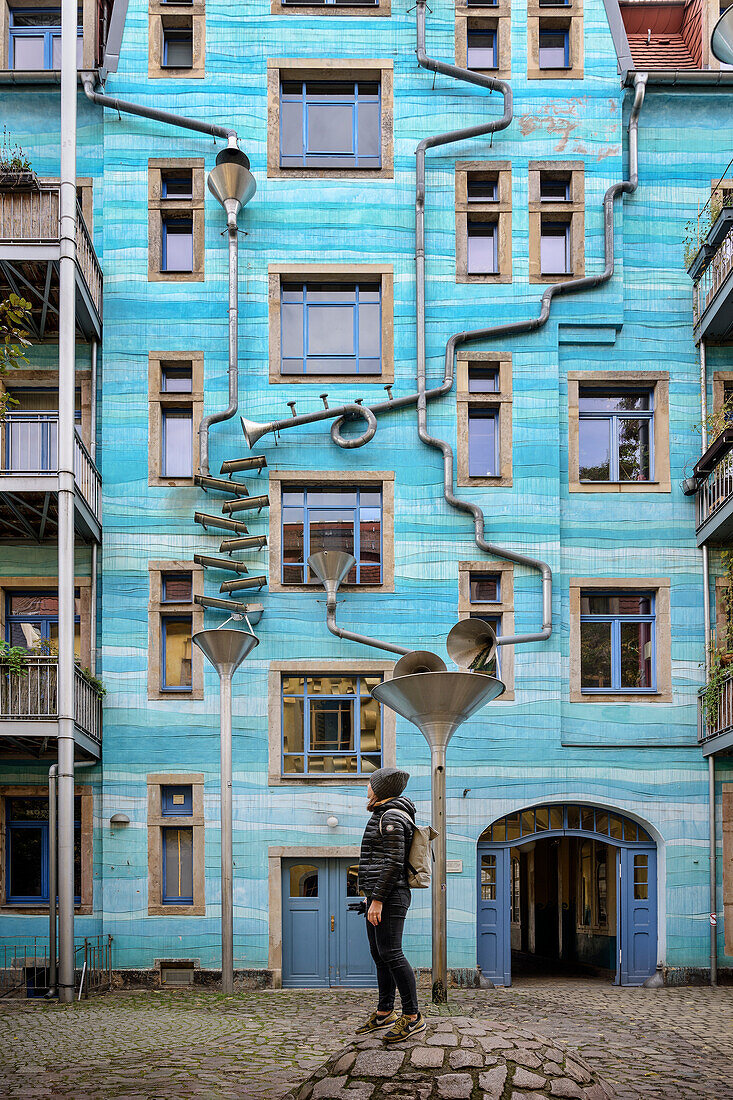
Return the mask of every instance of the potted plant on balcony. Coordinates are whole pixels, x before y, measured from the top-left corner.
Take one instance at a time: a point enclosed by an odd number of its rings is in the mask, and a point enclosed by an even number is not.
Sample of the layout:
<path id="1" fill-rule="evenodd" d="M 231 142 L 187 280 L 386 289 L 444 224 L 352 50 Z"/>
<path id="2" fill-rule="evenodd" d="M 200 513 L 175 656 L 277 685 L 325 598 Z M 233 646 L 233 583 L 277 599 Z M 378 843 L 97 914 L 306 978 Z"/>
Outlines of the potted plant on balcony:
<path id="1" fill-rule="evenodd" d="M 17 143 L 12 143 L 8 131 L 4 127 L 0 152 L 0 188 L 23 190 L 36 190 L 39 186 L 37 177 L 31 166 L 29 158 Z"/>

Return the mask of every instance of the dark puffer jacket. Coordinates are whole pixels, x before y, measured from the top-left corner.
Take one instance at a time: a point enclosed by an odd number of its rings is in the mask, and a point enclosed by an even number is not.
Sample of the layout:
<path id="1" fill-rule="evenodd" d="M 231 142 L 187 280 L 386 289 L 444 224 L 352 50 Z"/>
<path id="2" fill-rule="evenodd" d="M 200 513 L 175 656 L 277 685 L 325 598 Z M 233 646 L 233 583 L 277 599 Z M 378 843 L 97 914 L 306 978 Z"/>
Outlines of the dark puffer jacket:
<path id="1" fill-rule="evenodd" d="M 359 885 L 367 898 L 389 902 L 392 895 L 394 901 L 409 905 L 410 891 L 407 883 L 405 865 L 414 829 L 415 807 L 408 797 L 400 795 L 374 810 L 368 822 L 362 839 L 359 864 Z M 411 817 L 413 825 L 409 824 L 401 813 L 390 813 L 394 809 L 399 809 Z M 383 818 L 383 825 L 380 833 L 380 822 Z"/>

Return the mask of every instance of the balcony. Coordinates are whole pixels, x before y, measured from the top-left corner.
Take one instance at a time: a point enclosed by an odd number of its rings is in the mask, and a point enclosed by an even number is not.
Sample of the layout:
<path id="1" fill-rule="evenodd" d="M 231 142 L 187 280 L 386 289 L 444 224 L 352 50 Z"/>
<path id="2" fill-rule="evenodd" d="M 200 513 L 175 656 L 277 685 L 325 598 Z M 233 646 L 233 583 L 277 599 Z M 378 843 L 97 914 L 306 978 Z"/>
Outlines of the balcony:
<path id="1" fill-rule="evenodd" d="M 36 341 L 58 336 L 60 235 L 58 183 L 41 182 L 27 189 L 0 189 L 0 298 L 13 291 L 31 301 L 32 307 L 31 337 Z M 76 262 L 76 315 L 79 334 L 85 340 L 100 339 L 102 311 L 102 272 L 80 208 L 77 203 L 76 230 L 77 257 Z"/>
<path id="2" fill-rule="evenodd" d="M 720 692 L 717 698 L 717 706 L 710 708 L 705 705 L 705 688 L 700 692 L 698 700 L 698 742 L 702 747 L 704 756 L 723 751 L 733 752 L 733 669 L 720 684 Z"/>
<path id="3" fill-rule="evenodd" d="M 698 546 L 733 543 L 733 456 L 733 428 L 726 428 L 711 445 L 695 466 L 694 475 L 697 482 L 696 501 L 696 529 Z"/>
<path id="4" fill-rule="evenodd" d="M 30 654 L 26 657 L 27 667 L 24 676 L 10 671 L 0 663 L 0 752 L 21 751 L 25 754 L 40 758 L 48 751 L 48 744 L 58 737 L 58 659 L 54 656 L 39 656 Z M 74 711 L 76 744 L 89 756 L 96 759 L 101 755 L 102 714 L 102 697 L 96 688 L 75 667 Z"/>
<path id="5" fill-rule="evenodd" d="M 37 414 L 8 415 L 2 427 L 5 435 L 4 446 L 0 450 L 0 539 L 24 538 L 40 542 L 57 535 L 59 482 L 57 453 L 58 415 Z M 101 477 L 77 430 L 74 432 L 75 527 L 82 540 L 100 543 L 101 539 Z"/>

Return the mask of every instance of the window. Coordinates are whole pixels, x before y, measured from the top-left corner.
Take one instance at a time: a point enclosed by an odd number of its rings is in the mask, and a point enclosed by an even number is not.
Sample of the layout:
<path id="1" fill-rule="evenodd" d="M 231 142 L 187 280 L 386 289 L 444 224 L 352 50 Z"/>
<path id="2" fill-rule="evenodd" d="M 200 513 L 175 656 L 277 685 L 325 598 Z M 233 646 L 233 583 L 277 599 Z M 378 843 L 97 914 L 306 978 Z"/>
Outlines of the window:
<path id="1" fill-rule="evenodd" d="M 653 448 L 654 426 L 653 393 L 641 391 L 615 392 L 581 388 L 579 395 L 579 466 L 580 480 L 594 482 L 640 482 L 653 480 Z"/>
<path id="2" fill-rule="evenodd" d="M 459 562 L 458 581 L 458 619 L 472 618 L 481 620 L 491 626 L 497 637 L 514 634 L 513 568 L 510 563 L 497 564 L 484 562 Z M 497 676 L 505 683 L 507 691 L 501 697 L 503 702 L 512 701 L 514 697 L 514 647 L 498 646 L 496 657 L 491 667 L 486 669 L 489 674 Z"/>
<path id="3" fill-rule="evenodd" d="M 346 551 L 356 557 L 356 564 L 347 577 L 345 583 L 374 585 L 382 583 L 382 492 L 369 487 L 352 489 L 289 488 L 284 485 L 282 491 L 282 584 L 301 584 L 314 579 L 307 575 L 306 559 L 313 553 L 330 549 Z"/>
<path id="4" fill-rule="evenodd" d="M 497 31 L 492 29 L 478 30 L 467 29 L 467 68 L 475 70 L 492 70 L 498 67 L 497 55 Z"/>
<path id="5" fill-rule="evenodd" d="M 593 839 L 584 839 L 578 844 L 579 856 L 578 871 L 579 885 L 578 896 L 579 900 L 578 927 L 584 930 L 592 929 L 607 932 L 609 924 L 608 903 L 608 847 L 604 842 Z M 581 823 L 582 828 L 592 828 L 592 822 L 588 825 Z"/>
<path id="6" fill-rule="evenodd" d="M 469 364 L 467 373 L 468 379 L 468 393 L 494 393 L 499 391 L 499 370 L 498 366 L 493 367 L 489 366 L 485 367 Z"/>
<path id="7" fill-rule="evenodd" d="M 181 691 L 190 692 L 192 685 L 191 651 L 192 643 L 192 616 L 161 615 L 161 649 L 163 657 L 163 677 L 160 689 L 167 692 Z"/>
<path id="8" fill-rule="evenodd" d="M 161 785 L 161 811 L 164 816 L 191 816 L 193 812 L 193 789 L 191 785 Z"/>
<path id="9" fill-rule="evenodd" d="M 511 360 L 506 356 L 499 358 L 483 353 L 476 353 L 470 358 L 459 358 L 457 404 L 458 433 L 457 437 L 458 485 L 482 484 L 502 487 L 511 485 L 512 434 L 511 421 L 512 389 Z"/>
<path id="10" fill-rule="evenodd" d="M 501 0 L 470 4 L 462 0 L 455 7 L 455 56 L 457 65 L 471 70 L 488 73 L 494 76 L 510 78 L 511 73 L 511 47 L 510 0 Z"/>
<path id="11" fill-rule="evenodd" d="M 340 168 L 347 167 L 377 169 L 381 167 L 381 102 L 379 81 L 351 81 L 283 80 L 280 89 L 280 167 Z"/>
<path id="12" fill-rule="evenodd" d="M 48 797 L 18 797 L 5 798 L 6 892 L 6 903 L 20 905 L 49 904 L 49 878 Z M 76 904 L 81 902 L 81 796 L 75 796 L 74 803 L 74 889 Z"/>
<path id="13" fill-rule="evenodd" d="M 31 589 L 26 591 L 16 590 L 8 592 L 6 599 L 5 626 L 5 640 L 11 646 L 17 646 L 40 655 L 47 654 L 55 655 L 58 651 L 58 594 L 56 590 Z M 81 658 L 81 640 L 80 589 L 75 589 L 75 656 Z"/>
<path id="14" fill-rule="evenodd" d="M 193 268 L 193 218 L 177 218 L 164 215 L 162 219 L 162 272 L 191 272 Z"/>
<path id="15" fill-rule="evenodd" d="M 467 264 L 467 273 L 472 274 L 496 274 L 498 261 L 497 252 L 497 223 L 476 222 L 468 221 L 467 226 L 468 241 Z"/>
<path id="16" fill-rule="evenodd" d="M 193 478 L 198 469 L 199 451 L 198 427 L 203 413 L 203 352 L 151 352 L 149 358 L 149 425 L 148 436 L 149 458 L 149 485 L 165 486 L 193 484 Z"/>
<path id="17" fill-rule="evenodd" d="M 492 477 L 498 475 L 498 410 L 471 407 L 468 412 L 468 477 Z"/>
<path id="18" fill-rule="evenodd" d="M 470 573 L 469 586 L 469 598 L 471 603 L 488 603 L 501 602 L 501 575 L 497 573 L 485 573 L 476 571 Z"/>
<path id="19" fill-rule="evenodd" d="M 469 176 L 467 183 L 467 199 L 469 203 L 473 203 L 496 202 L 498 198 L 498 186 L 496 178 L 481 178 L 477 174 Z"/>
<path id="20" fill-rule="evenodd" d="M 512 855 L 511 860 L 511 889 L 510 906 L 511 912 L 510 919 L 512 923 L 519 924 L 521 919 L 520 900 L 520 857 L 517 855 Z"/>
<path id="21" fill-rule="evenodd" d="M 161 573 L 162 596 L 161 603 L 187 603 L 193 600 L 192 588 L 192 574 L 188 572 L 177 573 L 169 572 Z"/>
<path id="22" fill-rule="evenodd" d="M 193 478 L 193 414 L 191 408 L 179 408 L 167 406 L 162 411 L 162 435 L 161 476 L 167 478 Z"/>
<path id="23" fill-rule="evenodd" d="M 382 766 L 381 707 L 368 692 L 383 679 L 378 675 L 353 676 L 338 674 L 325 674 L 321 676 L 305 676 L 283 675 L 282 682 L 283 775 L 334 773 L 369 774 Z"/>
<path id="24" fill-rule="evenodd" d="M 592 899 L 593 895 L 592 886 L 592 841 L 586 840 L 581 842 L 580 851 L 580 905 L 579 924 L 583 927 L 589 927 L 593 924 L 592 913 Z"/>
<path id="25" fill-rule="evenodd" d="M 554 177 L 545 172 L 540 172 L 540 200 L 543 202 L 565 202 L 570 201 L 570 179 L 566 177 Z"/>
<path id="26" fill-rule="evenodd" d="M 149 43 L 148 76 L 155 79 L 168 78 L 202 79 L 205 75 L 206 32 L 205 0 L 149 0 Z"/>
<path id="27" fill-rule="evenodd" d="M 192 171 L 180 170 L 180 172 L 170 171 L 161 171 L 162 187 L 162 198 L 175 199 L 189 200 L 193 199 L 193 192 Z"/>
<path id="28" fill-rule="evenodd" d="M 466 6 L 469 7 L 496 7 L 498 4 L 498 0 L 465 0 Z"/>
<path id="29" fill-rule="evenodd" d="M 459 162 L 456 166 L 456 282 L 511 282 L 511 171 L 509 162 Z"/>
<path id="30" fill-rule="evenodd" d="M 163 24 L 163 66 L 167 68 L 190 69 L 193 64 L 193 29 L 192 24 L 188 27 L 170 27 Z"/>
<path id="31" fill-rule="evenodd" d="M 559 6 L 566 7 L 570 2 L 570 0 L 538 0 L 539 6 L 542 7 L 554 7 Z"/>
<path id="32" fill-rule="evenodd" d="M 541 227 L 540 258 L 540 269 L 542 274 L 570 274 L 570 227 L 568 223 L 562 223 L 543 221 Z"/>
<path id="33" fill-rule="evenodd" d="M 379 8 L 384 2 L 384 0 L 280 0 L 280 5 L 284 7 L 340 8 Z M 273 14 L 277 12 L 277 8 L 273 7 Z"/>
<path id="34" fill-rule="evenodd" d="M 204 172 L 203 159 L 185 158 L 180 160 L 172 159 L 150 159 L 148 165 L 148 281 L 202 281 L 204 277 Z"/>
<path id="35" fill-rule="evenodd" d="M 184 694 L 193 699 L 203 698 L 203 669 L 202 656 L 192 642 L 193 633 L 203 628 L 203 609 L 195 600 L 195 596 L 203 594 L 203 569 L 185 562 L 150 562 L 150 584 L 148 658 L 148 697 L 152 699 L 168 699 L 177 694 Z"/>
<path id="36" fill-rule="evenodd" d="M 539 68 L 544 69 L 570 68 L 569 43 L 569 29 L 545 29 L 541 27 L 539 33 Z"/>
<path id="37" fill-rule="evenodd" d="M 203 792 L 205 779 L 202 774 L 171 774 L 147 775 L 148 808 L 148 915 L 205 915 L 204 876 L 205 869 Z"/>
<path id="38" fill-rule="evenodd" d="M 189 827 L 178 827 L 165 827 L 161 830 L 163 842 L 163 882 L 162 905 L 193 905 L 193 829 Z"/>
<path id="39" fill-rule="evenodd" d="M 497 858 L 495 854 L 485 854 L 481 856 L 481 867 L 480 871 L 481 879 L 481 901 L 496 901 L 497 873 Z"/>
<path id="40" fill-rule="evenodd" d="M 655 596 L 650 593 L 588 591 L 581 594 L 581 616 L 580 639 L 581 661 L 581 691 L 595 694 L 619 692 L 641 693 L 655 690 Z"/>
<path id="41" fill-rule="evenodd" d="M 350 283 L 283 283 L 281 287 L 281 373 L 327 375 L 380 374 L 382 369 L 381 354 L 382 312 L 380 283 Z"/>
<path id="42" fill-rule="evenodd" d="M 501 635 L 501 614 L 487 614 L 484 612 L 472 611 L 469 616 L 472 619 L 478 619 L 488 624 L 494 632 L 497 638 Z M 492 661 L 482 667 L 482 672 L 496 677 L 501 679 L 501 648 L 497 647 L 497 651 Z"/>
<path id="43" fill-rule="evenodd" d="M 19 387 L 7 388 L 14 403 L 10 405 L 5 417 L 5 469 L 21 472 L 55 472 L 58 468 L 57 436 L 58 422 L 58 391 Z M 81 428 L 81 390 L 75 390 L 75 425 Z"/>
<path id="44" fill-rule="evenodd" d="M 161 391 L 167 393 L 193 393 L 193 372 L 191 366 L 161 363 Z"/>
<path id="45" fill-rule="evenodd" d="M 633 867 L 634 879 L 633 886 L 634 900 L 648 900 L 648 895 L 649 878 L 648 875 L 648 864 L 649 858 L 647 854 L 643 853 L 634 854 L 634 863 Z"/>
<path id="46" fill-rule="evenodd" d="M 9 8 L 10 28 L 10 69 L 29 71 L 42 70 L 59 70 L 61 63 L 61 9 L 46 9 L 38 10 L 19 8 Z M 78 16 L 76 65 L 79 70 L 83 65 L 83 44 L 82 13 L 79 9 Z"/>
<path id="47" fill-rule="evenodd" d="M 322 15 L 387 16 L 391 14 L 391 0 L 271 0 L 271 14 L 278 14 L 288 13 L 288 9 L 294 9 L 299 14 Z"/>

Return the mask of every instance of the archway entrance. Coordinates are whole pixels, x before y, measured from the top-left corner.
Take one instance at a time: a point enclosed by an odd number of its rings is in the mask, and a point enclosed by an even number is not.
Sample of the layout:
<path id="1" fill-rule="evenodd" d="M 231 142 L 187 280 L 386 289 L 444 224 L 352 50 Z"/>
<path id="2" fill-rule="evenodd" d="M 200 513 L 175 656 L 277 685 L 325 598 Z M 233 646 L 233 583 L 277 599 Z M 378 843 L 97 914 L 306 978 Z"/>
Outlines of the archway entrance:
<path id="1" fill-rule="evenodd" d="M 483 974 L 496 984 L 509 985 L 514 973 L 597 973 L 613 979 L 617 984 L 639 985 L 655 971 L 657 958 L 656 845 L 647 830 L 626 816 L 596 807 L 576 804 L 538 805 L 508 815 L 491 824 L 478 840 L 477 956 Z"/>

